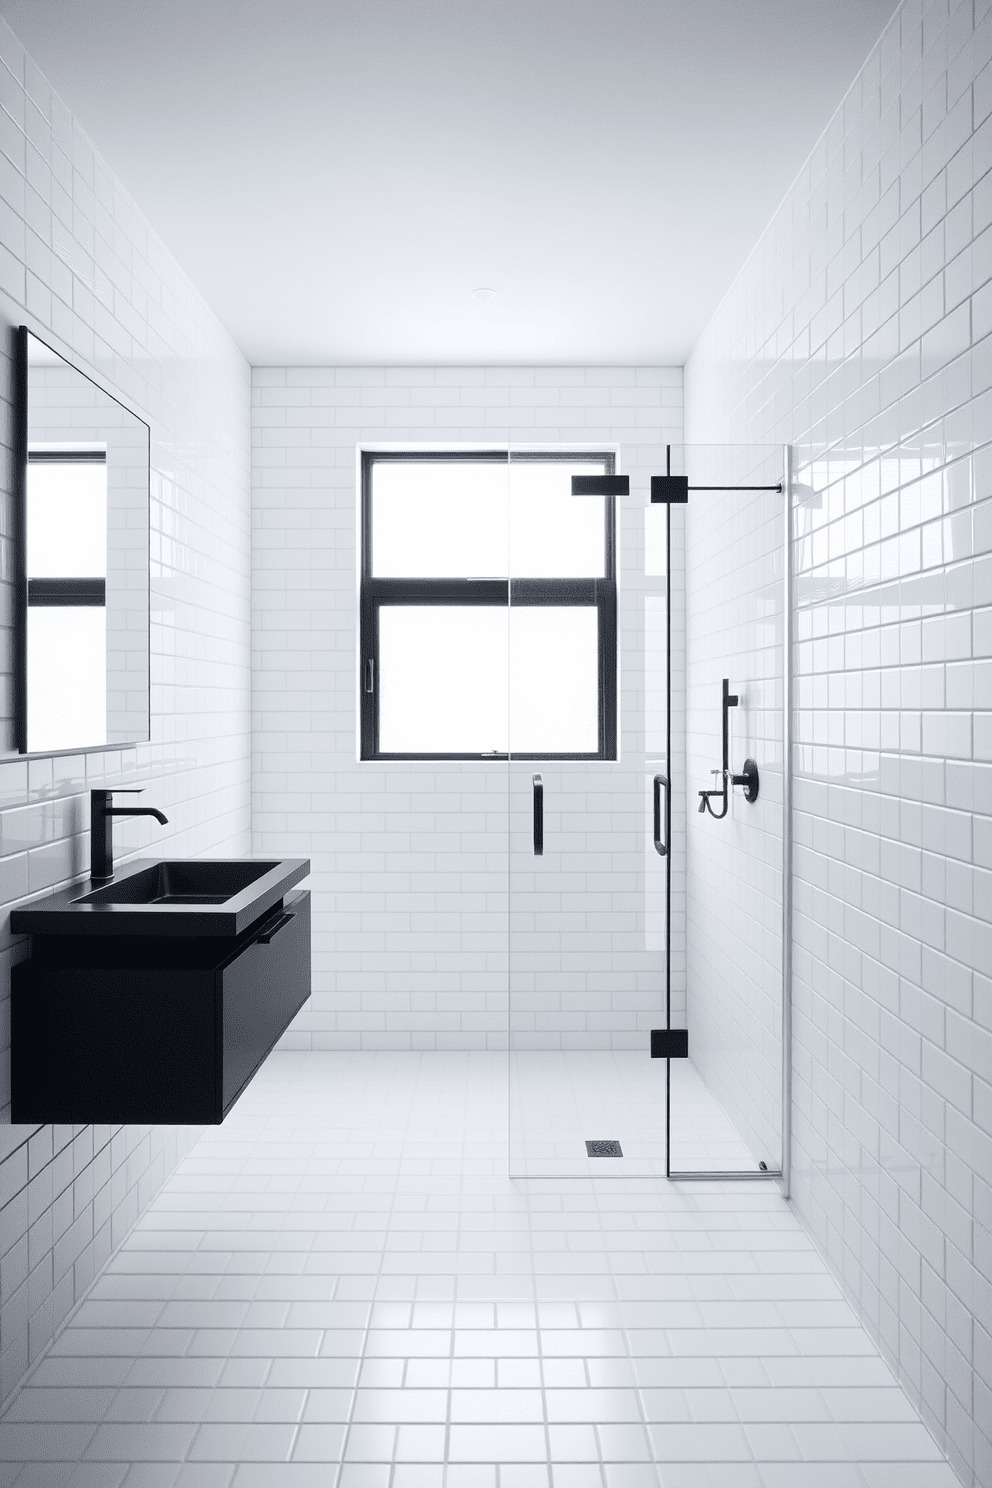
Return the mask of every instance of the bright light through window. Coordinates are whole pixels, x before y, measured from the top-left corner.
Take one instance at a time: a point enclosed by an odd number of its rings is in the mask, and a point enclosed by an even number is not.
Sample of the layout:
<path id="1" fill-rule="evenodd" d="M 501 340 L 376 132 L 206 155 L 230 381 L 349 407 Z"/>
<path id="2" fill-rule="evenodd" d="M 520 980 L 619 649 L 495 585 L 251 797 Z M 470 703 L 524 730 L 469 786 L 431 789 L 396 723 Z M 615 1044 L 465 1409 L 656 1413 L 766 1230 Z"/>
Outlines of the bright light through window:
<path id="1" fill-rule="evenodd" d="M 32 704 L 28 716 L 28 751 L 45 751 L 106 744 L 106 611 L 104 607 L 27 607 L 27 656 L 28 694 Z"/>
<path id="2" fill-rule="evenodd" d="M 521 754 L 596 754 L 598 742 L 598 659 L 597 610 L 592 607 L 525 607 L 510 608 L 510 684 L 509 691 L 511 752 Z"/>
<path id="3" fill-rule="evenodd" d="M 603 472 L 602 463 L 544 462 L 523 459 L 499 462 L 388 462 L 375 465 L 372 494 L 372 574 L 377 577 L 603 577 L 605 498 L 572 498 L 571 475 Z"/>
<path id="4" fill-rule="evenodd" d="M 389 461 L 375 466 L 372 493 L 372 573 L 377 577 L 507 577 L 507 463 L 399 462 Z"/>
<path id="5" fill-rule="evenodd" d="M 597 612 L 591 607 L 514 608 L 478 606 L 383 606 L 379 629 L 380 752 L 406 754 L 490 754 L 511 752 L 554 754 L 596 753 L 598 735 Z"/>
<path id="6" fill-rule="evenodd" d="M 27 467 L 26 512 L 28 750 L 36 752 L 106 744 L 107 740 L 107 623 L 106 600 L 107 554 L 107 472 L 104 454 L 94 450 L 84 459 L 73 447 L 30 449 Z"/>
<path id="7" fill-rule="evenodd" d="M 27 483 L 27 572 L 29 577 L 105 577 L 107 569 L 107 483 L 105 462 L 41 461 L 29 460 Z"/>
<path id="8" fill-rule="evenodd" d="M 562 461 L 544 463 L 510 460 L 510 573 L 515 577 L 603 577 L 605 573 L 605 497 L 574 498 L 571 494 L 572 474 L 605 474 L 603 465 L 573 463 Z"/>
<path id="9" fill-rule="evenodd" d="M 384 606 L 380 615 L 379 646 L 379 684 L 381 695 L 379 724 L 380 752 L 422 754 L 507 752 L 507 689 L 508 657 L 506 608 L 475 606 Z"/>

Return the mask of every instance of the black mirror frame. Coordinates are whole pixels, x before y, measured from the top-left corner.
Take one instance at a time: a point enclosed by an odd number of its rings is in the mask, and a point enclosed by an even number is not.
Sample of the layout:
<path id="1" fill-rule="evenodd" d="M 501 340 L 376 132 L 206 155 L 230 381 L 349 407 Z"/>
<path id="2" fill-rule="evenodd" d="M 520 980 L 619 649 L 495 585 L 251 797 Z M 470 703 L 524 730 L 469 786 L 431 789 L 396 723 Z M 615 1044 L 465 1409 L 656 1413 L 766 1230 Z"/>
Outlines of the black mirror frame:
<path id="1" fill-rule="evenodd" d="M 19 754 L 27 754 L 27 586 L 26 561 L 27 493 L 28 407 L 28 328 L 22 325 L 15 329 L 15 385 L 13 455 L 14 463 L 14 625 L 14 747 Z"/>

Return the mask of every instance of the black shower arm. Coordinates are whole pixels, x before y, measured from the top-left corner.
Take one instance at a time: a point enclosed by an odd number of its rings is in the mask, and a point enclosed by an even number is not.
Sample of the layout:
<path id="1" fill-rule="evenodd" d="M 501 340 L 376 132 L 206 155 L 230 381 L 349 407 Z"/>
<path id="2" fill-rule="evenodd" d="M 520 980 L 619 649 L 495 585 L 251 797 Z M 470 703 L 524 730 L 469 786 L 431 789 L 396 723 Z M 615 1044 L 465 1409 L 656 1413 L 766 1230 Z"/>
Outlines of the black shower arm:
<path id="1" fill-rule="evenodd" d="M 752 492 L 775 492 L 781 494 L 784 486 L 780 483 L 769 485 L 722 485 L 686 486 L 686 491 L 709 492 L 722 492 L 726 493 L 739 491 Z M 671 478 L 671 444 L 666 446 L 666 475 Z"/>

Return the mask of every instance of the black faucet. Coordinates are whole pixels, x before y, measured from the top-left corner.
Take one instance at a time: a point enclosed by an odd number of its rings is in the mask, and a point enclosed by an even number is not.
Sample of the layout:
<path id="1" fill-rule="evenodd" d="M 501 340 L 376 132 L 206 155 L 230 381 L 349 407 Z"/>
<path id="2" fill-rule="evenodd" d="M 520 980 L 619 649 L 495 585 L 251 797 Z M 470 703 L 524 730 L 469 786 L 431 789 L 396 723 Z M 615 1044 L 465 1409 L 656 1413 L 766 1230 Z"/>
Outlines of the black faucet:
<path id="1" fill-rule="evenodd" d="M 90 876 L 92 880 L 105 880 L 113 877 L 112 817 L 117 816 L 153 816 L 163 825 L 167 824 L 168 818 L 155 808 L 149 807 L 121 808 L 112 806 L 111 802 L 113 791 L 105 789 L 91 790 L 91 861 Z M 142 788 L 122 788 L 125 793 L 140 793 Z"/>

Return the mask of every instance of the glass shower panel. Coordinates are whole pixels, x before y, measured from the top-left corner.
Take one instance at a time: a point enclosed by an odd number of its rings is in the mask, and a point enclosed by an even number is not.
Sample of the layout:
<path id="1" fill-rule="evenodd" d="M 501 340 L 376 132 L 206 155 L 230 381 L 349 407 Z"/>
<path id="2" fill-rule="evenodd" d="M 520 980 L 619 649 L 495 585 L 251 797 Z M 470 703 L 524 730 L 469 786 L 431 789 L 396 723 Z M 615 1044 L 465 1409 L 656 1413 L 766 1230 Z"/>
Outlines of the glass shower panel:
<path id="1" fill-rule="evenodd" d="M 670 474 L 685 476 L 691 489 L 672 505 L 649 500 L 649 477 L 666 471 L 664 448 L 640 450 L 627 495 L 571 496 L 571 475 L 619 473 L 620 449 L 560 449 L 511 443 L 509 466 L 509 1038 L 510 1172 L 517 1176 L 773 1176 L 783 1167 L 783 880 L 787 739 L 785 475 L 781 447 L 683 447 L 671 450 Z"/>
<path id="2" fill-rule="evenodd" d="M 670 1175 L 724 1173 L 756 1177 L 781 1170 L 783 1150 L 783 809 L 785 778 L 785 506 L 782 447 L 691 446 L 672 450 L 672 473 L 689 477 L 688 502 L 676 510 L 684 531 L 684 644 L 681 685 L 684 701 L 684 774 L 686 837 L 683 871 L 685 936 L 684 1025 L 688 1031 L 688 1058 L 670 1060 Z"/>
<path id="3" fill-rule="evenodd" d="M 650 1030 L 666 1027 L 668 861 L 653 846 L 654 775 L 667 771 L 667 583 L 663 532 L 652 534 L 662 571 L 648 577 L 644 560 L 647 475 L 664 455 L 660 449 L 639 451 L 643 472 L 631 474 L 632 497 L 571 496 L 571 476 L 617 473 L 623 466 L 616 446 L 562 448 L 517 442 L 510 454 L 509 1067 L 510 1168 L 511 1176 L 660 1176 L 666 1172 L 665 1061 L 649 1058 Z"/>

